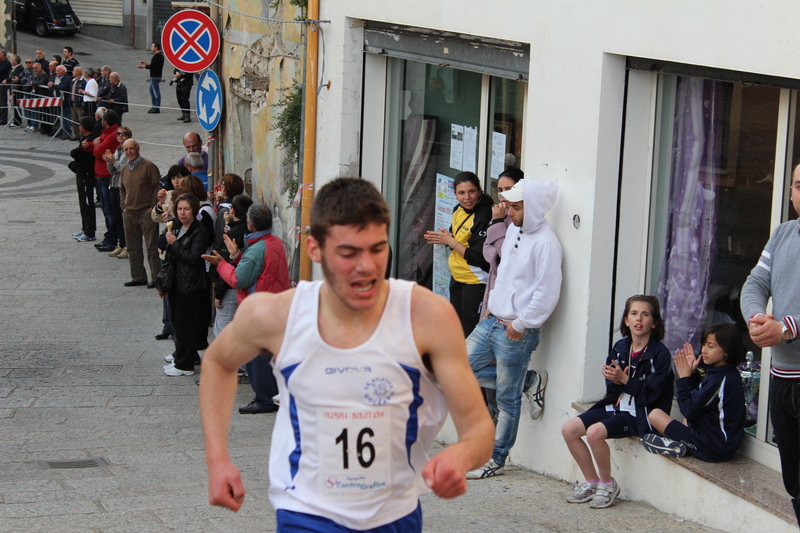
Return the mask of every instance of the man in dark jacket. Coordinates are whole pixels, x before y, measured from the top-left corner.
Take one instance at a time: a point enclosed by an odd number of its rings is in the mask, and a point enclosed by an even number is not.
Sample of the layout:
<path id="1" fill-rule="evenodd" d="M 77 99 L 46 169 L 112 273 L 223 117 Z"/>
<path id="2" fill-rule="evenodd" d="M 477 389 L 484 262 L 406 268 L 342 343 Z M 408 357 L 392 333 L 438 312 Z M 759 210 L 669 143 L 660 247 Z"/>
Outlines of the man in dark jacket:
<path id="1" fill-rule="evenodd" d="M 110 75 L 110 86 L 105 103 L 106 107 L 115 111 L 119 117 L 119 124 L 122 125 L 122 115 L 129 111 L 128 102 L 128 97 L 127 88 L 121 81 L 119 73 L 113 71 Z"/>
<path id="2" fill-rule="evenodd" d="M 164 61 L 164 57 L 159 43 L 153 42 L 150 47 L 154 55 L 149 64 L 145 61 L 141 61 L 138 68 L 148 69 L 150 73 L 150 91 L 152 106 L 148 113 L 160 113 L 161 95 L 159 86 L 162 76 Z"/>
<path id="3" fill-rule="evenodd" d="M 69 132 L 71 128 L 70 123 L 71 114 L 70 95 L 68 94 L 72 84 L 72 80 L 67 73 L 66 67 L 59 64 L 56 68 L 56 78 L 48 84 L 50 88 L 53 92 L 53 96 L 62 97 L 62 105 L 60 109 L 61 119 L 59 130 L 57 133 L 61 139 L 67 140 L 71 139 Z"/>
<path id="4" fill-rule="evenodd" d="M 5 125 L 8 121 L 8 112 L 7 101 L 12 89 L 13 82 L 13 78 L 20 76 L 22 72 L 23 68 L 20 62 L 20 56 L 16 55 L 12 55 L 7 59 L 9 63 L 9 68 L 5 75 L 0 74 L 0 125 Z M 0 57 L 5 57 L 5 51 L 0 51 Z M 12 102 L 15 101 L 12 95 Z M 14 112 L 12 107 L 12 116 Z"/>
<path id="5" fill-rule="evenodd" d="M 72 150 L 70 155 L 75 161 L 69 167 L 75 171 L 82 228 L 72 236 L 80 242 L 95 241 L 96 219 L 94 197 L 95 180 L 94 175 L 94 167 L 95 163 L 93 154 L 84 150 L 82 146 L 84 142 L 91 145 L 94 139 L 93 129 L 94 123 L 90 117 L 82 117 L 80 121 L 80 144 Z"/>
<path id="6" fill-rule="evenodd" d="M 38 96 L 50 96 L 49 86 L 50 80 L 48 74 L 42 69 L 41 62 L 33 62 L 32 72 L 28 82 L 28 92 L 33 93 Z M 25 131 L 30 132 L 40 130 L 41 113 L 37 110 L 30 110 L 28 116 L 28 126 Z"/>

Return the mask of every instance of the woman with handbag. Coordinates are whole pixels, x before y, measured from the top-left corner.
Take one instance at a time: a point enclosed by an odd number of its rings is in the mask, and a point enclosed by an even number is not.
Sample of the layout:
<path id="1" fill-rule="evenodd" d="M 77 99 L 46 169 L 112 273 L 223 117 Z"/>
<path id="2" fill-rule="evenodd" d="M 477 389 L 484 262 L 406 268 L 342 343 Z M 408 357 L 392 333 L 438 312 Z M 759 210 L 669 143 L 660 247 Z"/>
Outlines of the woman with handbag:
<path id="1" fill-rule="evenodd" d="M 168 298 L 168 306 L 176 347 L 175 355 L 165 357 L 168 364 L 163 367 L 167 376 L 186 376 L 194 374 L 194 365 L 199 363 L 198 347 L 202 348 L 207 346 L 207 339 L 202 337 L 197 327 L 198 323 L 208 324 L 210 320 L 210 285 L 202 256 L 208 244 L 208 234 L 204 226 L 197 218 L 199 210 L 199 201 L 192 194 L 182 194 L 175 200 L 174 207 L 176 217 L 168 222 L 166 230 L 159 238 L 159 248 L 166 251 L 166 259 L 157 277 L 157 284 L 160 293 Z"/>

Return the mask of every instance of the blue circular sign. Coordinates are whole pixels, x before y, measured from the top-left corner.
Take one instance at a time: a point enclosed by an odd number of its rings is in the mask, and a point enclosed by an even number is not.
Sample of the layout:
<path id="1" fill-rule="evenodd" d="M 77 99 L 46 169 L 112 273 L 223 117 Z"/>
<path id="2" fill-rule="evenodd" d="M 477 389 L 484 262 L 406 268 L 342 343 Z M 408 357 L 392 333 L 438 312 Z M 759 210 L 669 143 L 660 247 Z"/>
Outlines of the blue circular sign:
<path id="1" fill-rule="evenodd" d="M 197 84 L 196 97 L 196 110 L 199 124 L 207 131 L 211 131 L 215 129 L 219 123 L 222 115 L 223 103 L 221 84 L 216 74 L 210 70 L 206 70 L 200 77 Z"/>

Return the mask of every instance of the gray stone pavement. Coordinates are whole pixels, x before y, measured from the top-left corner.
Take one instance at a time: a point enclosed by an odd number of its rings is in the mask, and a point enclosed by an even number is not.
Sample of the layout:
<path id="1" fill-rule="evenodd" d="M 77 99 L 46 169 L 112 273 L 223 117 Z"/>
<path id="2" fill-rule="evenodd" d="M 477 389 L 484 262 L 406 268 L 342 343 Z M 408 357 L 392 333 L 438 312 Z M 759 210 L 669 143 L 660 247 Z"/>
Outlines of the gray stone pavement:
<path id="1" fill-rule="evenodd" d="M 0 129 L 0 211 L 6 214 L 0 225 L 0 436 L 0 532 L 237 532 L 274 531 L 275 521 L 267 498 L 268 476 L 267 460 L 274 415 L 233 415 L 230 443 L 232 457 L 241 470 L 248 493 L 243 509 L 236 514 L 206 504 L 206 477 L 194 377 L 169 378 L 162 373 L 163 357 L 172 350 L 171 342 L 153 340 L 160 330 L 161 306 L 156 292 L 141 287 L 125 289 L 121 284 L 130 278 L 127 261 L 110 258 L 69 236 L 80 227 L 73 174 L 65 167 L 73 141 L 50 141 L 40 135 Z M 426 494 L 422 499 L 426 532 L 496 531 L 519 532 L 627 531 L 706 532 L 713 530 L 665 514 L 639 502 L 621 501 L 611 509 L 599 511 L 564 503 L 569 484 L 512 467 L 504 477 L 470 482 L 468 495 L 448 502 Z M 42 41 L 48 55 L 70 41 L 77 51 L 95 54 L 78 58 L 93 65 L 111 64 L 128 84 L 132 101 L 147 101 L 147 87 L 134 65 L 147 54 L 79 36 L 59 42 L 52 38 Z M 161 145 L 144 145 L 143 154 L 157 162 L 163 171 L 182 153 L 180 138 L 185 129 L 171 113 L 148 115 L 138 110 L 124 117 L 137 138 Z M 88 468 L 44 469 L 39 462 L 82 460 L 102 457 L 108 465 Z M 20 33 L 23 50 L 33 51 L 39 44 L 34 36 Z M 240 385 L 236 405 L 245 405 L 252 395 L 248 385 Z M 169 103 L 175 97 L 165 89 L 164 100 Z"/>

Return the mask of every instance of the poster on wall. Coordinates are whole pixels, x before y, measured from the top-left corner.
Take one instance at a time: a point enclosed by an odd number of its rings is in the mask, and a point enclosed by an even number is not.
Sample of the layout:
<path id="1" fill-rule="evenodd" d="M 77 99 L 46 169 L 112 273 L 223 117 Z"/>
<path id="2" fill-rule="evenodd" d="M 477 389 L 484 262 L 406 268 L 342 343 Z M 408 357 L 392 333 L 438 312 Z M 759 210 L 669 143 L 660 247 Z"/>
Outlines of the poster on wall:
<path id="1" fill-rule="evenodd" d="M 506 135 L 499 132 L 493 132 L 492 141 L 492 151 L 491 174 L 492 178 L 497 179 L 504 170 L 505 166 Z"/>
<path id="2" fill-rule="evenodd" d="M 461 171 L 476 173 L 477 162 L 478 132 L 476 128 L 465 126 L 464 137 L 463 158 Z"/>
<path id="3" fill-rule="evenodd" d="M 453 208 L 457 203 L 454 191 L 452 178 L 441 174 L 437 174 L 434 229 L 444 228 L 445 230 L 451 226 Z M 451 251 L 448 246 L 435 245 L 434 249 L 433 266 L 433 292 L 449 299 L 449 284 L 451 276 L 448 263 L 448 259 Z"/>
<path id="4" fill-rule="evenodd" d="M 461 171 L 463 162 L 464 129 L 464 125 L 451 124 L 451 131 L 450 160 L 449 166 L 452 168 Z"/>

